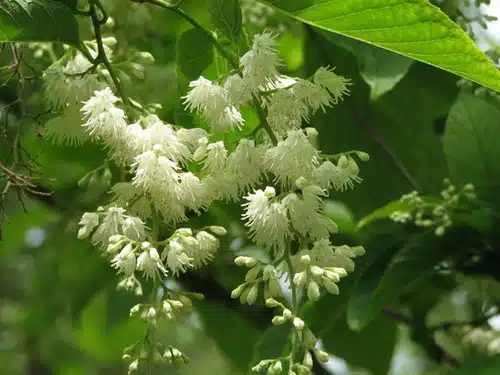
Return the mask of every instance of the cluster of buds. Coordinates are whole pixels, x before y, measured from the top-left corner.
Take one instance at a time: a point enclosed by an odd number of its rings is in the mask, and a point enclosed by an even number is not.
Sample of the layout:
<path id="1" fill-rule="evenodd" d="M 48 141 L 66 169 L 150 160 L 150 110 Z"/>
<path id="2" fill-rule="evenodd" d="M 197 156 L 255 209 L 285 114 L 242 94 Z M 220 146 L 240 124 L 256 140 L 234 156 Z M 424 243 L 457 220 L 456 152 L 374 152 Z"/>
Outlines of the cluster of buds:
<path id="1" fill-rule="evenodd" d="M 250 305 L 256 302 L 259 292 L 259 285 L 263 285 L 263 289 L 264 297 L 266 300 L 273 297 L 280 297 L 282 294 L 278 278 L 279 275 L 277 270 L 273 265 L 261 263 L 254 258 L 246 256 L 240 256 L 235 259 L 235 264 L 241 266 L 245 266 L 249 268 L 245 278 L 245 282 L 232 291 L 231 297 L 235 299 L 239 297 L 242 304 L 246 303 Z"/>
<path id="2" fill-rule="evenodd" d="M 400 202 L 404 204 L 407 208 L 406 210 L 399 210 L 392 213 L 390 219 L 398 223 L 403 223 L 413 222 L 416 226 L 426 228 L 433 227 L 435 232 L 436 236 L 442 236 L 453 223 L 451 217 L 460 207 L 463 202 L 468 203 L 476 198 L 474 187 L 471 183 L 464 185 L 459 191 L 447 178 L 444 181 L 445 188 L 440 192 L 440 198 L 438 202 L 420 196 L 418 192 L 414 191 L 401 197 Z"/>
<path id="3" fill-rule="evenodd" d="M 122 359 L 129 364 L 128 367 L 128 375 L 130 375 L 138 373 L 139 367 L 141 361 L 148 361 L 152 360 L 153 363 L 160 364 L 170 363 L 179 366 L 189 362 L 189 358 L 178 349 L 170 345 L 166 346 L 160 342 L 156 342 L 144 351 L 139 341 L 134 344 L 124 349 L 124 353 Z"/>
<path id="4" fill-rule="evenodd" d="M 305 288 L 307 291 L 307 296 L 309 300 L 314 301 L 318 300 L 320 296 L 320 291 L 319 286 L 322 285 L 330 294 L 339 295 L 339 289 L 337 285 L 341 278 L 347 276 L 347 272 L 345 268 L 337 267 L 321 267 L 312 263 L 310 254 L 300 255 L 300 266 L 301 271 L 294 274 L 292 281 L 297 287 Z"/>
<path id="5" fill-rule="evenodd" d="M 142 320 L 152 325 L 156 325 L 159 319 L 172 320 L 184 313 L 192 312 L 192 300 L 183 294 L 179 294 L 176 299 L 165 299 L 157 304 L 137 304 L 132 307 L 130 311 L 130 317 L 137 316 Z M 191 294 L 198 298 L 203 298 L 203 296 L 199 294 Z"/>

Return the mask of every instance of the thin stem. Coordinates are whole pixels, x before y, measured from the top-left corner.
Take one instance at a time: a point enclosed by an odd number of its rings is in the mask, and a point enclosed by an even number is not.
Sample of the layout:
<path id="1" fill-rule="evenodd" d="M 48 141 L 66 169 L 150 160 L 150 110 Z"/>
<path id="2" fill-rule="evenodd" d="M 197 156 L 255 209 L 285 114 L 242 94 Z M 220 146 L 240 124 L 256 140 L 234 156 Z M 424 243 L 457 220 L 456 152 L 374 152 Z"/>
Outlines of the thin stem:
<path id="1" fill-rule="evenodd" d="M 239 64 L 238 60 L 219 43 L 213 34 L 194 19 L 177 6 L 177 4 L 171 4 L 163 0 L 145 0 L 137 2 L 146 2 L 169 10 L 179 15 L 196 28 L 197 28 L 204 32 L 214 46 L 219 52 L 223 57 L 227 59 L 234 69 L 239 69 Z"/>
<path id="2" fill-rule="evenodd" d="M 284 256 L 284 259 L 287 266 L 289 277 L 289 282 L 292 294 L 292 312 L 294 316 L 298 315 L 299 306 L 298 305 L 297 290 L 295 285 L 293 282 L 294 274 L 295 274 L 290 254 L 290 249 L 286 249 Z M 294 357 L 297 350 L 298 349 L 299 339 L 297 331 L 293 328 L 292 343 L 292 348 L 289 355 L 289 375 L 292 370 L 292 366 L 294 363 Z"/>

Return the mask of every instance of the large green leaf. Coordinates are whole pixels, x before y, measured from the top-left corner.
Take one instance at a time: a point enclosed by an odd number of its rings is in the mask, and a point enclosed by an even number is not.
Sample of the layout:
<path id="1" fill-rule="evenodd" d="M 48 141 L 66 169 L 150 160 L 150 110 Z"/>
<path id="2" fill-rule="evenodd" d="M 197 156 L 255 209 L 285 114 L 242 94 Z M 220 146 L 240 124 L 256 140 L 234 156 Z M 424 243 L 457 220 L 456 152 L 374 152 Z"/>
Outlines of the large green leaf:
<path id="1" fill-rule="evenodd" d="M 497 200 L 497 192 L 500 185 L 500 166 L 498 162 L 500 158 L 500 148 L 497 141 L 500 137 L 500 110 L 495 106 L 480 98 L 464 94 L 457 99 L 453 106 L 447 120 L 444 138 L 444 148 L 451 175 L 458 184 L 473 183 L 481 197 Z"/>
<path id="2" fill-rule="evenodd" d="M 239 1 L 237 0 L 211 0 L 211 5 L 210 10 L 212 17 L 212 21 L 216 27 L 230 39 L 235 40 L 238 38 L 241 32 L 242 22 L 242 16 Z"/>
<path id="3" fill-rule="evenodd" d="M 188 79 L 193 80 L 199 78 L 203 71 L 211 65 L 214 56 L 212 43 L 208 36 L 199 28 L 191 28 L 185 32 L 178 38 L 176 48 L 176 59 L 178 70 Z"/>
<path id="4" fill-rule="evenodd" d="M 0 42 L 50 41 L 57 41 L 77 46 L 79 45 L 79 40 L 78 25 L 70 9 L 61 2 L 57 2 L 52 0 L 0 0 Z"/>
<path id="5" fill-rule="evenodd" d="M 438 8 L 430 4 L 427 0 L 296 0 L 269 0 L 267 2 L 281 11 L 305 23 L 377 46 L 435 66 L 476 82 L 500 92 L 500 73 L 491 61 L 476 47 L 471 39 L 451 20 Z"/>
<path id="6" fill-rule="evenodd" d="M 380 265 L 374 263 L 375 268 L 369 269 L 359 281 L 356 289 L 348 303 L 348 322 L 350 327 L 357 330 L 362 330 L 380 313 L 386 304 L 391 302 L 403 293 L 415 287 L 421 281 L 433 273 L 435 265 L 449 256 L 457 249 L 451 246 L 446 246 L 432 233 L 424 233 L 412 237 L 404 247 L 395 254 L 384 271 L 379 269 Z"/>

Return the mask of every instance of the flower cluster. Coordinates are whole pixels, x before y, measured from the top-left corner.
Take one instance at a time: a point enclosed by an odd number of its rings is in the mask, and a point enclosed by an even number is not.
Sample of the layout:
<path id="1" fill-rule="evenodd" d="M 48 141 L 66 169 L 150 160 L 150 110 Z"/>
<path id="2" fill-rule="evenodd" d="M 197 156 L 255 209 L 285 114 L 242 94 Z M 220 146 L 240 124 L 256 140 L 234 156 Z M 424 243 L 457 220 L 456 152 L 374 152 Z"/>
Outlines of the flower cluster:
<path id="1" fill-rule="evenodd" d="M 368 161 L 368 155 L 357 150 L 330 156 L 322 154 L 313 144 L 318 133 L 313 127 L 303 128 L 315 112 L 337 104 L 348 91 L 349 81 L 327 68 L 319 68 L 310 80 L 282 76 L 278 72 L 281 63 L 276 51 L 276 41 L 271 33 L 262 33 L 255 36 L 250 50 L 240 57 L 237 73 L 227 76 L 222 85 L 201 77 L 190 83 L 190 90 L 183 98 L 184 106 L 207 120 L 209 131 L 199 128 L 185 129 L 162 121 L 154 113 L 146 113 L 132 121 L 121 106 L 126 105 L 107 87 L 96 91 L 81 107 L 86 137 L 105 144 L 112 161 L 128 171 L 129 177 L 111 187 L 113 198 L 110 206 L 82 215 L 78 238 L 88 238 L 108 255 L 112 266 L 122 278 L 118 287 L 142 295 L 141 279 L 152 279 L 164 295 L 132 307 L 131 314 L 155 326 L 160 319 L 172 319 L 192 304 L 185 294 L 174 292 L 165 287 L 164 279 L 204 266 L 213 259 L 220 242 L 215 235 L 225 235 L 225 229 L 219 226 L 211 226 L 197 230 L 178 226 L 192 215 L 207 210 L 215 200 L 244 201 L 242 217 L 253 241 L 273 255 L 273 263 L 265 263 L 248 256 L 236 257 L 236 264 L 248 267 L 245 282 L 232 291 L 232 297 L 250 305 L 256 303 L 261 293 L 269 307 L 280 307 L 283 313 L 272 320 L 274 324 L 291 323 L 295 332 L 294 347 L 286 365 L 296 374 L 310 373 L 313 354 L 325 361 L 329 355 L 315 349 L 316 338 L 299 315 L 297 293 L 303 289 L 312 302 L 320 298 L 322 287 L 328 293 L 339 294 L 338 281 L 354 270 L 354 258 L 364 253 L 363 247 L 337 246 L 330 243 L 330 236 L 338 231 L 337 225 L 323 213 L 323 200 L 331 189 L 343 191 L 362 181 L 356 159 Z M 240 108 L 245 105 L 257 106 L 261 124 L 248 138 L 241 138 L 230 147 L 213 133 L 226 132 L 246 126 Z M 148 342 L 148 349 L 158 361 L 180 363 L 187 359 L 178 350 L 160 343 Z M 129 363 L 129 373 L 137 371 L 142 353 L 134 346 L 126 351 L 124 357 Z M 288 307 L 277 301 L 283 298 L 280 281 L 287 277 L 294 296 L 292 306 Z M 256 371 L 263 369 L 278 374 L 285 363 L 279 360 L 265 360 L 255 367 Z M 106 165 L 107 181 L 113 180 Z M 301 352 L 301 362 L 295 359 Z"/>
<path id="2" fill-rule="evenodd" d="M 473 184 L 466 184 L 463 188 L 459 190 L 446 178 L 444 182 L 445 187 L 441 192 L 439 201 L 431 198 L 421 197 L 417 191 L 412 192 L 403 196 L 399 201 L 406 206 L 406 210 L 398 210 L 392 213 L 390 218 L 397 223 L 405 223 L 412 222 L 417 226 L 425 228 L 434 228 L 436 236 L 442 236 L 452 224 L 452 215 L 457 212 L 463 203 L 468 203 L 476 198 Z"/>

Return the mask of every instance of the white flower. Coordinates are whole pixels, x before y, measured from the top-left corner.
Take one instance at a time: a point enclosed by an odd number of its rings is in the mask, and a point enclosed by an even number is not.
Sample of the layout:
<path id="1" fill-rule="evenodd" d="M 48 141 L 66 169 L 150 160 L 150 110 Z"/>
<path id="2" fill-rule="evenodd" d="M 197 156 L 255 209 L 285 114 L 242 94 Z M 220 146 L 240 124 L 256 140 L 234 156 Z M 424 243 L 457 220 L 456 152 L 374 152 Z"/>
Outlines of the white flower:
<path id="1" fill-rule="evenodd" d="M 155 278 L 160 276 L 160 274 L 165 275 L 167 274 L 167 270 L 166 270 L 161 262 L 158 252 L 155 248 L 151 247 L 141 253 L 137 259 L 137 269 L 144 272 L 146 278 Z"/>
<path id="2" fill-rule="evenodd" d="M 117 254 L 114 257 L 111 261 L 112 267 L 117 269 L 118 273 L 122 273 L 127 276 L 131 276 L 135 272 L 136 266 L 136 257 L 134 251 L 133 244 L 129 243 Z"/>
<path id="3" fill-rule="evenodd" d="M 88 135 L 94 137 L 101 139 L 108 143 L 120 142 L 125 137 L 127 126 L 125 119 L 125 114 L 123 110 L 117 107 L 111 106 L 105 112 L 99 113 L 96 117 L 90 116 L 85 124 L 83 124 Z"/>
<path id="4" fill-rule="evenodd" d="M 349 272 L 354 271 L 355 264 L 353 260 L 355 257 L 363 255 L 365 252 L 364 248 L 360 246 L 356 247 L 350 247 L 346 245 L 338 246 L 331 246 L 329 239 L 323 239 L 315 242 L 311 251 L 311 255 L 317 264 L 326 267 L 333 267 L 342 268 Z"/>
<path id="5" fill-rule="evenodd" d="M 155 145 L 162 145 L 162 155 L 178 163 L 183 162 L 190 157 L 191 154 L 189 148 L 183 143 L 181 141 L 175 132 L 171 125 L 162 122 L 158 120 L 143 130 L 142 139 L 143 149 L 139 151 L 142 152 L 150 149 Z"/>
<path id="6" fill-rule="evenodd" d="M 224 170 L 226 163 L 227 155 L 227 151 L 223 142 L 219 140 L 219 142 L 208 144 L 206 151 L 206 157 L 203 161 L 203 170 L 211 174 L 217 174 Z"/>
<path id="7" fill-rule="evenodd" d="M 183 97 L 186 108 L 191 111 L 198 111 L 207 119 L 212 129 L 217 131 L 226 131 L 232 129 L 233 127 L 240 128 L 243 122 L 243 119 L 237 108 L 231 105 L 228 96 L 227 90 L 221 86 L 215 85 L 209 80 L 203 77 L 193 81 L 188 85 L 192 88 L 187 95 Z"/>
<path id="8" fill-rule="evenodd" d="M 285 243 L 290 234 L 286 208 L 280 202 L 270 202 L 268 199 L 274 197 L 275 193 L 274 188 L 268 186 L 265 191 L 259 190 L 243 198 L 249 201 L 243 205 L 245 212 L 243 219 L 247 220 L 246 226 L 250 228 L 250 233 L 251 237 L 257 245 L 272 249 L 278 254 L 282 253 L 285 247 Z"/>
<path id="9" fill-rule="evenodd" d="M 240 193 L 260 182 L 263 173 L 262 166 L 262 161 L 265 151 L 264 147 L 256 147 L 255 142 L 244 138 L 239 141 L 239 143 L 235 150 L 227 157 L 227 172 L 231 175 L 234 182 L 237 186 Z"/>
<path id="10" fill-rule="evenodd" d="M 88 101 L 84 102 L 84 105 L 81 110 L 87 118 L 95 118 L 111 109 L 118 100 L 118 98 L 114 95 L 109 87 L 107 87 L 102 90 L 95 91 L 93 96 Z"/>
<path id="11" fill-rule="evenodd" d="M 200 207 L 204 209 L 208 207 L 211 202 L 211 200 L 209 196 L 205 185 L 201 182 L 199 178 L 190 172 L 180 174 L 180 186 L 179 186 L 181 194 L 180 198 L 184 205 L 188 208 L 198 213 L 199 213 Z"/>
<path id="12" fill-rule="evenodd" d="M 307 104 L 310 107 L 313 114 L 320 109 L 325 113 L 325 107 L 331 107 L 333 101 L 329 92 L 323 87 L 307 80 L 299 79 L 292 89 L 300 101 Z"/>
<path id="13" fill-rule="evenodd" d="M 173 185 L 177 183 L 178 177 L 177 171 L 179 168 L 175 162 L 161 155 L 162 149 L 161 145 L 156 145 L 154 150 L 147 151 L 137 156 L 133 162 L 132 167 L 135 172 L 132 182 L 134 186 L 140 187 L 154 196 L 161 196 L 173 188 Z"/>
<path id="14" fill-rule="evenodd" d="M 128 217 L 123 221 L 122 228 L 122 233 L 127 237 L 135 241 L 143 241 L 145 238 L 145 231 L 144 222 L 140 218 L 134 217 Z"/>
<path id="15" fill-rule="evenodd" d="M 325 67 L 321 67 L 314 73 L 314 83 L 321 86 L 329 91 L 333 97 L 333 103 L 337 104 L 338 100 L 344 96 L 349 94 L 349 90 L 350 80 L 336 74 L 331 70 Z"/>
<path id="16" fill-rule="evenodd" d="M 85 212 L 87 213 L 84 213 L 79 223 L 82 227 L 79 231 L 78 234 L 78 238 L 80 239 L 84 239 L 88 237 L 89 235 L 93 230 L 93 229 L 99 225 L 99 215 L 95 213 L 91 213 Z"/>
<path id="17" fill-rule="evenodd" d="M 271 97 L 267 112 L 267 120 L 273 131 L 281 135 L 286 135 L 287 131 L 300 128 L 302 119 L 307 119 L 308 111 L 308 107 L 303 103 L 299 99 L 291 90 L 285 89 L 281 89 L 274 93 Z"/>
<path id="18" fill-rule="evenodd" d="M 185 273 L 189 269 L 193 267 L 193 258 L 189 257 L 184 248 L 179 242 L 174 240 L 169 242 L 168 246 L 165 248 L 162 256 L 166 261 L 167 266 L 171 269 L 174 275 L 181 273 L 179 272 Z"/>
<path id="19" fill-rule="evenodd" d="M 271 148 L 266 151 L 263 164 L 276 178 L 276 181 L 285 187 L 290 187 L 300 177 L 310 179 L 318 161 L 318 152 L 306 137 L 302 130 L 294 130 L 288 132 L 287 138 L 278 142 L 276 146 Z"/>
<path id="20" fill-rule="evenodd" d="M 191 128 L 189 129 L 181 128 L 175 132 L 180 142 L 181 142 L 188 147 L 190 151 L 194 151 L 198 146 L 198 141 L 203 138 L 207 136 L 207 132 L 203 129 L 199 128 Z"/>
<path id="21" fill-rule="evenodd" d="M 124 220 L 124 215 L 125 209 L 118 207 L 111 207 L 107 209 L 107 210 L 99 226 L 92 237 L 92 243 L 95 245 L 100 245 L 106 247 L 108 243 L 110 237 L 114 235 L 119 234 Z"/>
<path id="22" fill-rule="evenodd" d="M 255 35 L 251 50 L 244 54 L 240 59 L 240 63 L 243 68 L 242 72 L 249 89 L 253 93 L 257 93 L 261 87 L 276 80 L 278 76 L 277 68 L 280 66 L 280 61 L 275 49 L 276 43 L 274 39 L 275 37 L 270 33 L 263 33 Z"/>
<path id="23" fill-rule="evenodd" d="M 238 74 L 233 74 L 228 77 L 225 82 L 224 87 L 226 89 L 228 98 L 231 105 L 238 107 L 238 106 L 246 104 L 252 100 L 252 92 L 248 89 L 246 81 Z"/>

